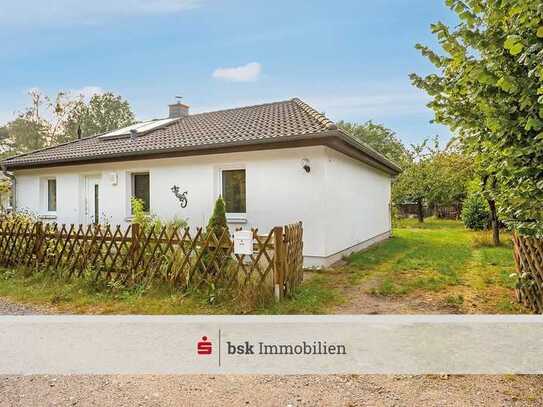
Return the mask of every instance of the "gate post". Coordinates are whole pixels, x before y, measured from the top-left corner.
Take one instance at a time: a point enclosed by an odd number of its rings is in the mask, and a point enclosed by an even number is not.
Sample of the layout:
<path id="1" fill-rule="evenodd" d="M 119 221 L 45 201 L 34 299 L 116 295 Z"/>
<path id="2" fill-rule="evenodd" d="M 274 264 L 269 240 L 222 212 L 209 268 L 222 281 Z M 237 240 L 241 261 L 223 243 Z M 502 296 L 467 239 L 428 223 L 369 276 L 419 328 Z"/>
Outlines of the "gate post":
<path id="1" fill-rule="evenodd" d="M 274 290 L 275 300 L 280 301 L 283 295 L 284 287 L 284 276 L 285 274 L 283 269 L 285 264 L 284 257 L 285 249 L 284 251 L 283 232 L 283 227 L 274 227 L 274 248 L 275 252 L 274 261 L 274 272 L 273 276 Z"/>

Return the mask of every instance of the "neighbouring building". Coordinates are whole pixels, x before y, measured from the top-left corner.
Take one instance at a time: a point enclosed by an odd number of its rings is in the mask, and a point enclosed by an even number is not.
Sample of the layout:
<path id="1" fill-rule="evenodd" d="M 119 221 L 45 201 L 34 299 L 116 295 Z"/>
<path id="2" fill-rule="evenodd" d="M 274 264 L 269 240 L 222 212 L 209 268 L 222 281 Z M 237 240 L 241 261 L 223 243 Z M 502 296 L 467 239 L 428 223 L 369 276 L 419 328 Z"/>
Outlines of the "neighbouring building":
<path id="1" fill-rule="evenodd" d="M 199 114 L 189 114 L 189 106 L 179 103 L 170 106 L 170 118 L 145 122 L 104 134 L 89 137 L 10 158 L 2 162 L 4 173 L 13 177 L 14 205 L 17 210 L 29 210 L 48 222 L 82 224 L 97 223 L 126 224 L 131 221 L 131 197 L 135 196 L 143 200 L 148 211 L 163 219 L 185 218 L 191 226 L 205 226 L 217 197 L 222 194 L 226 204 L 228 222 L 231 227 L 257 228 L 264 233 L 274 226 L 300 221 L 304 223 L 304 262 L 306 266 L 326 266 L 352 252 L 389 237 L 391 230 L 391 179 L 401 171 L 398 166 L 366 145 L 356 141 L 323 115 L 302 101 L 297 99 Z M 185 192 L 186 202 L 179 198 Z"/>

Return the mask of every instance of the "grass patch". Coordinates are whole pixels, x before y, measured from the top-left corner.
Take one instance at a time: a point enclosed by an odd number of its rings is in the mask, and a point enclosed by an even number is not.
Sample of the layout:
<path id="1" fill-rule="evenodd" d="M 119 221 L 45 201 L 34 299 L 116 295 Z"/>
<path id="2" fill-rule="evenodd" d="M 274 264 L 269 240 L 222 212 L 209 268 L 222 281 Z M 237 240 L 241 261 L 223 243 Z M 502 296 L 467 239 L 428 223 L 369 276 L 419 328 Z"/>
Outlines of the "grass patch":
<path id="1" fill-rule="evenodd" d="M 65 279 L 38 274 L 28 274 L 24 270 L 0 269 L 0 297 L 4 297 L 16 303 L 29 304 L 63 313 L 92 314 L 144 314 L 148 315 L 169 314 L 323 314 L 333 305 L 340 303 L 342 297 L 338 289 L 334 288 L 331 276 L 324 273 L 318 273 L 300 288 L 293 296 L 279 303 L 273 303 L 255 308 L 247 308 L 243 300 L 225 301 L 209 304 L 209 293 L 194 291 L 186 294 L 167 285 L 145 288 L 139 286 L 129 289 L 99 285 L 91 279 Z"/>
<path id="2" fill-rule="evenodd" d="M 333 286 L 335 279 L 330 275 L 326 275 L 326 270 L 318 273 L 303 284 L 291 298 L 285 300 L 257 310 L 256 313 L 261 314 L 326 314 L 332 306 L 340 304 L 345 300 L 338 288 Z"/>
<path id="3" fill-rule="evenodd" d="M 502 243 L 499 247 L 492 246 L 492 239 L 484 232 L 473 232 L 465 229 L 460 222 L 430 218 L 420 225 L 415 219 L 404 219 L 399 222 L 400 227 L 394 230 L 392 239 L 363 252 L 356 253 L 347 258 L 347 264 L 344 268 L 351 284 L 363 284 L 369 294 L 387 297 L 423 297 L 427 300 L 433 298 L 445 304 L 457 307 L 463 311 L 471 313 L 474 309 L 486 312 L 508 313 L 525 311 L 514 302 L 513 289 L 516 283 L 513 254 L 510 234 L 502 233 Z"/>
<path id="4" fill-rule="evenodd" d="M 112 287 L 103 287 L 91 280 L 83 279 L 73 279 L 69 280 L 52 277 L 41 274 L 28 275 L 22 270 L 0 270 L 0 296 L 5 297 L 15 302 L 35 305 L 39 307 L 51 308 L 59 312 L 93 314 L 204 314 L 212 313 L 221 314 L 228 313 L 229 309 L 219 306 L 210 307 L 205 296 L 196 294 L 185 296 L 168 286 L 158 286 L 145 289 L 139 286 L 129 289 L 119 289 Z"/>

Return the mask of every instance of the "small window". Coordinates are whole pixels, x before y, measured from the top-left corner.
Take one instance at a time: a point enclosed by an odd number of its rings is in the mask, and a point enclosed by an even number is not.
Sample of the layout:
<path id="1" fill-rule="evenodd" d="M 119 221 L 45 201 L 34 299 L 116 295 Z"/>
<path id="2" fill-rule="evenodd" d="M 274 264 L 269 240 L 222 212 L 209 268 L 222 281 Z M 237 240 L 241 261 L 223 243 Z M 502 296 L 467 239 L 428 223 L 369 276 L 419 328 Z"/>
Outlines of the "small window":
<path id="1" fill-rule="evenodd" d="M 227 213 L 246 213 L 246 173 L 244 169 L 239 169 L 235 170 L 222 170 L 222 196 L 225 202 Z"/>
<path id="2" fill-rule="evenodd" d="M 145 212 L 149 212 L 150 206 L 150 182 L 149 173 L 140 173 L 132 175 L 132 195 L 139 199 L 143 202 L 144 210 Z"/>
<path id="3" fill-rule="evenodd" d="M 57 202 L 56 183 L 56 179 L 48 179 L 47 182 L 47 210 L 50 212 L 55 212 L 57 209 Z"/>

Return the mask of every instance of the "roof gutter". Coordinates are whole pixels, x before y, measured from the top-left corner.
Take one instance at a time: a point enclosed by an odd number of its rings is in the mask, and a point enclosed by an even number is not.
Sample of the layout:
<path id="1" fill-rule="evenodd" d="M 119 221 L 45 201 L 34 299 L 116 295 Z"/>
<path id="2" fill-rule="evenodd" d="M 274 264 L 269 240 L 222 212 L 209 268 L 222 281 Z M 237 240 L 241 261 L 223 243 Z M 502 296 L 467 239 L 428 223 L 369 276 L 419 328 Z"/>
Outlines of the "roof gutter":
<path id="1" fill-rule="evenodd" d="M 12 206 L 12 210 L 15 211 L 17 206 L 16 205 L 16 178 L 14 174 L 10 172 L 7 171 L 7 167 L 5 163 L 1 163 L 0 167 L 3 174 L 5 176 L 10 179 L 12 184 L 11 187 Z"/>

